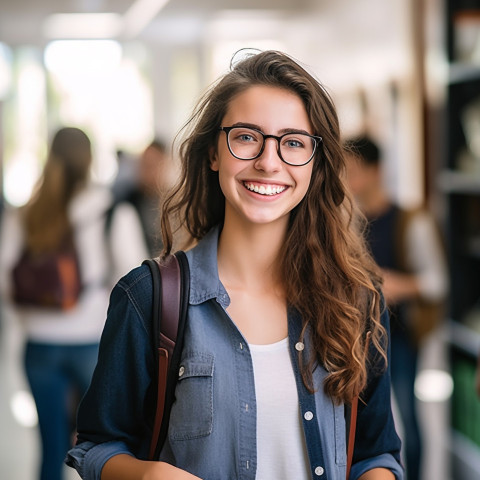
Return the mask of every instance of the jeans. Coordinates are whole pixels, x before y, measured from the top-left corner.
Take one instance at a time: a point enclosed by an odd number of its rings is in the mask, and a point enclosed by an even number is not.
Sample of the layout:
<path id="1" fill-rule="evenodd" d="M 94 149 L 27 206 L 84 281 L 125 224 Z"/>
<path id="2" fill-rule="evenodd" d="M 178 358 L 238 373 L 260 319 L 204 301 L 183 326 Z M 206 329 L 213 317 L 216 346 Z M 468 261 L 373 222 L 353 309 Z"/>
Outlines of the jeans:
<path id="1" fill-rule="evenodd" d="M 418 349 L 412 342 L 406 330 L 402 325 L 399 325 L 392 329 L 391 342 L 391 378 L 393 390 L 397 401 L 400 415 L 404 428 L 403 443 L 405 451 L 406 473 L 407 480 L 420 480 L 420 474 L 422 451 L 422 440 L 416 412 L 416 401 L 414 391 L 414 384 L 417 371 Z"/>
<path id="2" fill-rule="evenodd" d="M 62 345 L 28 342 L 25 351 L 25 366 L 26 374 L 37 409 L 42 451 L 40 480 L 62 480 L 63 464 L 67 451 L 71 448 L 75 426 L 75 415 L 79 400 L 87 389 L 96 364 L 98 351 L 98 344 L 84 345 Z"/>

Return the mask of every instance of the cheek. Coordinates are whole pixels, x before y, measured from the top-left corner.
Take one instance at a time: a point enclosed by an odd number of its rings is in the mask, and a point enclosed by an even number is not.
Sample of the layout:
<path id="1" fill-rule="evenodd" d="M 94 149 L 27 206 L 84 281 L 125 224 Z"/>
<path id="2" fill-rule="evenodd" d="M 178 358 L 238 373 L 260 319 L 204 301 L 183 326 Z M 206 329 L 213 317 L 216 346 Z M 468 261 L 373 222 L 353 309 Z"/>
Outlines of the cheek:
<path id="1" fill-rule="evenodd" d="M 304 172 L 300 175 L 298 175 L 294 178 L 296 186 L 296 203 L 297 205 L 303 201 L 312 187 L 313 178 L 312 175 L 312 168 L 308 171 Z"/>

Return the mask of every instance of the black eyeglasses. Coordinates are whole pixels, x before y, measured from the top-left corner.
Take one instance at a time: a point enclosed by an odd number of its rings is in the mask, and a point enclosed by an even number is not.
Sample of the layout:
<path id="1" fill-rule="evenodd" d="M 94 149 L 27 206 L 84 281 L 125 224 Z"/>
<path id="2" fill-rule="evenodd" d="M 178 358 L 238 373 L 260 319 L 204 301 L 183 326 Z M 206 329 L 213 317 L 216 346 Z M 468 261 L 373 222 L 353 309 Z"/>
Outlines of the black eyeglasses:
<path id="1" fill-rule="evenodd" d="M 227 138 L 227 145 L 230 152 L 235 158 L 242 160 L 252 160 L 261 156 L 264 150 L 266 139 L 271 138 L 277 140 L 277 152 L 281 160 L 289 165 L 296 166 L 302 166 L 308 164 L 314 157 L 317 147 L 322 141 L 322 137 L 294 131 L 286 133 L 280 136 L 268 135 L 254 128 L 239 126 L 232 126 L 230 127 L 219 127 L 219 130 L 225 131 Z"/>

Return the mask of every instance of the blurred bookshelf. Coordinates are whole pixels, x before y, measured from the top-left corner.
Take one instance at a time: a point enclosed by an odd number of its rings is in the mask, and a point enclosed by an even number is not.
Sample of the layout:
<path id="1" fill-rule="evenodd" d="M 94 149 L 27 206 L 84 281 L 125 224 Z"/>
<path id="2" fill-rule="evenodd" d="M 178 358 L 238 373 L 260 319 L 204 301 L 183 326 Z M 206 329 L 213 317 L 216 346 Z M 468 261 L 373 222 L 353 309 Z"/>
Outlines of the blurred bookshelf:
<path id="1" fill-rule="evenodd" d="M 448 74 L 445 78 L 445 99 L 442 107 L 443 129 L 437 137 L 442 143 L 444 154 L 444 162 L 436 176 L 436 185 L 442 197 L 445 208 L 444 228 L 450 267 L 450 291 L 448 333 L 447 338 L 454 387 L 451 404 L 451 460 L 453 480 L 471 480 L 480 478 L 480 400 L 475 391 L 476 360 L 480 350 L 480 0 L 443 0 L 446 56 L 448 60 Z"/>

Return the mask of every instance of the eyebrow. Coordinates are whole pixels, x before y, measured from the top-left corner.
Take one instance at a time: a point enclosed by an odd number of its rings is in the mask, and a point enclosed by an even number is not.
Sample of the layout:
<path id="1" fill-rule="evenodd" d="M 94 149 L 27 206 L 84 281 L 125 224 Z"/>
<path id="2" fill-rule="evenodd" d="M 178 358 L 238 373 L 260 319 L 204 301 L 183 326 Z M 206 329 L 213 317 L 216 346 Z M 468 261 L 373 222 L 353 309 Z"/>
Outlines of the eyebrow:
<path id="1" fill-rule="evenodd" d="M 297 133 L 299 134 L 314 135 L 303 129 L 291 128 L 284 128 L 278 131 L 278 133 L 280 136 L 287 133 Z M 261 131 L 261 132 L 265 134 L 265 133 L 262 128 L 258 125 L 246 122 L 238 122 L 230 126 L 235 127 L 243 127 L 250 128 Z"/>

